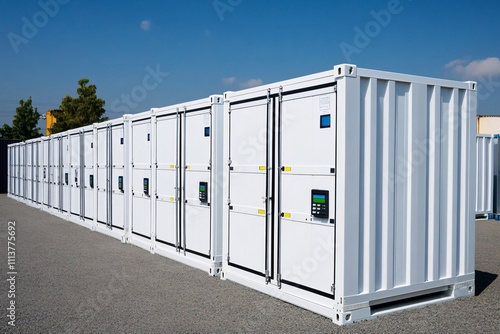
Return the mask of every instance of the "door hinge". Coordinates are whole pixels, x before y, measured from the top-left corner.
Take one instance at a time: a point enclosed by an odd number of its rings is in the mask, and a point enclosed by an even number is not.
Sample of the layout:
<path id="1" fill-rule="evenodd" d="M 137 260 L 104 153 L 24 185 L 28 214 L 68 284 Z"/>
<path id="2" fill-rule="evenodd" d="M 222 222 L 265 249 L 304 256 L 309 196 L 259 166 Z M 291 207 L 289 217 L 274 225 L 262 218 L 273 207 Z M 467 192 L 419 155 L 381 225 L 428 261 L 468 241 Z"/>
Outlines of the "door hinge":
<path id="1" fill-rule="evenodd" d="M 334 85 L 333 88 L 334 93 L 338 92 L 337 91 L 337 85 Z"/>
<path id="2" fill-rule="evenodd" d="M 269 270 L 266 270 L 265 273 L 265 280 L 266 284 L 270 282 Z"/>
<path id="3" fill-rule="evenodd" d="M 277 285 L 280 290 L 281 288 L 281 274 L 277 274 Z"/>
<path id="4" fill-rule="evenodd" d="M 332 294 L 335 294 L 335 284 L 332 284 L 331 286 L 331 290 Z"/>

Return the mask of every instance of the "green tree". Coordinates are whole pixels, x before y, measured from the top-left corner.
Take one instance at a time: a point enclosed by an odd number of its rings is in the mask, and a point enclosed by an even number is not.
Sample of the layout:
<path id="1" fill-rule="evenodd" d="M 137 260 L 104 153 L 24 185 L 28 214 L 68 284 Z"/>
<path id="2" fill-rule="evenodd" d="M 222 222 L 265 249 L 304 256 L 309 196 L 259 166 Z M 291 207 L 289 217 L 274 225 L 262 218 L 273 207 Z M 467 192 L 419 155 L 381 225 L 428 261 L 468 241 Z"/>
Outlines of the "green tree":
<path id="1" fill-rule="evenodd" d="M 78 97 L 74 98 L 68 95 L 63 98 L 60 106 L 60 110 L 54 110 L 52 113 L 56 120 L 54 124 L 50 130 L 52 134 L 92 124 L 96 122 L 100 122 L 108 120 L 107 116 L 103 118 L 105 101 L 97 97 L 96 92 L 96 87 L 94 84 L 86 85 L 89 83 L 89 79 L 83 78 L 78 81 L 79 86 L 77 90 Z"/>
<path id="2" fill-rule="evenodd" d="M 13 123 L 12 127 L 5 123 L 1 129 L 0 127 L 0 134 L 2 138 L 7 139 L 13 139 L 26 140 L 42 136 L 40 135 L 40 130 L 37 126 L 40 115 L 37 110 L 37 108 L 33 108 L 32 103 L 32 98 L 30 97 L 25 101 L 20 99 L 20 105 L 16 109 L 16 113 L 14 116 Z"/>

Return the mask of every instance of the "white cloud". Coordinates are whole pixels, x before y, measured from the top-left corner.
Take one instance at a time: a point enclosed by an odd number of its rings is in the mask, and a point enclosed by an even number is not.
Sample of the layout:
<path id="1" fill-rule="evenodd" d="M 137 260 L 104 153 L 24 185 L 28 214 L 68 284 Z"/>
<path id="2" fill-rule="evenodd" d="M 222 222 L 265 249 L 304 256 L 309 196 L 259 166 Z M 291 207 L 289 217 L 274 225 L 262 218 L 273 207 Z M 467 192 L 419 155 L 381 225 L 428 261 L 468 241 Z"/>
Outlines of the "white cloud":
<path id="1" fill-rule="evenodd" d="M 483 76 L 488 76 L 490 75 L 495 76 L 500 75 L 500 59 L 496 57 L 490 57 L 485 59 L 479 60 L 475 60 L 468 62 L 463 59 L 457 59 L 452 61 L 445 65 L 445 68 L 450 69 L 457 75 L 467 79 L 472 79 L 477 78 Z"/>
<path id="2" fill-rule="evenodd" d="M 232 84 L 236 82 L 236 78 L 234 77 L 230 77 L 226 78 L 223 78 L 223 83 L 226 84 Z"/>
<path id="3" fill-rule="evenodd" d="M 250 79 L 250 80 L 243 82 L 239 85 L 243 88 L 249 88 L 262 85 L 263 83 L 264 82 L 260 79 Z"/>
<path id="4" fill-rule="evenodd" d="M 143 20 L 140 25 L 140 26 L 142 30 L 146 31 L 150 30 L 151 26 L 151 21 L 149 20 Z"/>

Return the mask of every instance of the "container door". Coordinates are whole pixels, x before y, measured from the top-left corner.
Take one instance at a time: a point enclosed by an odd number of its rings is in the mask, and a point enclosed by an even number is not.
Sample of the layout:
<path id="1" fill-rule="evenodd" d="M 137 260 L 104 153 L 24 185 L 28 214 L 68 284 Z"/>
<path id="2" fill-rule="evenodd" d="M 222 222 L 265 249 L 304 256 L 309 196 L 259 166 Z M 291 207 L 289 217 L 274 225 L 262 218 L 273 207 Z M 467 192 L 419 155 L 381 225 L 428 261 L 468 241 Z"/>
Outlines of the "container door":
<path id="1" fill-rule="evenodd" d="M 59 160 L 59 148 L 60 150 L 59 142 L 60 138 L 54 138 L 50 140 L 51 150 L 51 167 L 50 171 L 51 187 L 51 206 L 57 209 L 60 209 L 59 202 Z"/>
<path id="2" fill-rule="evenodd" d="M 84 185 L 84 193 L 85 199 L 84 214 L 85 218 L 93 220 L 94 214 L 94 189 L 95 185 L 94 164 L 93 149 L 94 151 L 93 138 L 93 132 L 84 132 L 84 149 L 83 156 L 84 160 L 83 163 L 85 179 L 86 180 L 82 180 L 82 185 Z"/>
<path id="3" fill-rule="evenodd" d="M 32 175 L 33 167 L 32 162 L 33 164 L 32 155 L 32 147 L 33 143 L 28 143 L 30 144 L 26 144 L 26 159 L 27 157 L 26 166 L 26 172 L 27 170 L 26 177 L 27 183 L 26 190 L 27 190 L 26 194 L 26 198 L 31 201 L 32 201 L 33 197 L 32 189 L 33 190 L 32 184 L 33 180 Z"/>
<path id="4" fill-rule="evenodd" d="M 80 207 L 81 203 L 80 188 L 81 181 L 80 156 L 80 134 L 72 134 L 70 137 L 70 157 L 71 161 L 69 177 L 70 179 L 70 195 L 71 201 L 70 210 L 72 215 L 80 216 L 81 214 Z"/>
<path id="5" fill-rule="evenodd" d="M 99 223 L 106 224 L 107 222 L 107 210 L 108 206 L 107 191 L 107 146 L 108 128 L 102 128 L 97 130 L 97 142 L 95 146 L 97 150 L 97 176 L 95 181 L 96 183 L 98 200 L 97 201 L 97 219 Z"/>
<path id="6" fill-rule="evenodd" d="M 19 145 L 19 156 L 20 160 L 19 165 L 19 196 L 24 198 L 25 194 L 25 184 L 26 186 L 25 177 L 25 169 L 26 171 L 25 164 L 25 146 L 26 145 L 23 144 Z"/>
<path id="7" fill-rule="evenodd" d="M 269 158 L 270 154 L 269 143 L 269 126 L 270 110 L 267 96 L 263 96 L 260 100 L 232 104 L 229 117 L 229 152 L 230 156 L 229 179 L 230 184 L 229 195 L 230 199 L 228 229 L 228 245 L 229 265 L 262 276 L 268 274 L 270 217 L 271 211 L 269 204 Z"/>
<path id="8" fill-rule="evenodd" d="M 43 171 L 42 172 L 42 186 L 43 204 L 47 206 L 50 206 L 49 201 L 49 167 L 49 140 L 44 140 L 42 143 L 42 151 L 43 156 L 42 167 Z"/>
<path id="9" fill-rule="evenodd" d="M 125 206 L 125 199 L 124 186 L 125 182 L 131 181 L 124 179 L 124 169 L 125 165 L 124 158 L 124 129 L 123 125 L 112 126 L 110 130 L 110 139 L 111 143 L 110 162 L 111 169 L 109 174 L 110 180 L 110 191 L 111 206 L 107 208 L 111 210 L 111 217 L 110 225 L 113 227 L 117 227 L 123 229 L 125 225 L 125 218 L 124 214 Z"/>
<path id="10" fill-rule="evenodd" d="M 151 127 L 150 119 L 144 121 L 134 122 L 132 125 L 132 159 L 133 163 L 132 168 L 132 208 L 133 212 L 132 227 L 132 232 L 137 235 L 149 238 L 151 237 L 151 198 L 154 194 L 151 185 L 151 153 L 152 148 Z"/>
<path id="11" fill-rule="evenodd" d="M 175 247 L 180 247 L 180 216 L 181 204 L 179 187 L 180 153 L 180 131 L 179 131 L 181 115 L 177 114 L 157 118 L 157 167 L 156 171 L 157 175 L 157 179 L 156 224 L 156 241 Z"/>
<path id="12" fill-rule="evenodd" d="M 208 189 L 211 185 L 210 171 L 211 153 L 211 119 L 210 106 L 206 110 L 184 113 L 183 131 L 183 174 L 182 178 L 184 210 L 182 214 L 182 234 L 183 248 L 187 251 L 207 258 L 210 256 L 211 220 L 211 209 L 210 204 L 211 200 Z"/>
<path id="13" fill-rule="evenodd" d="M 37 186 L 37 195 L 36 199 L 38 204 L 41 204 L 43 199 L 43 177 L 44 173 L 43 158 L 43 141 L 40 141 L 36 143 L 37 149 L 37 168 L 36 173 L 37 183 L 36 188 Z"/>
<path id="14" fill-rule="evenodd" d="M 327 297 L 333 298 L 332 287 L 334 280 L 334 252 L 335 154 L 335 94 L 332 87 L 287 95 L 284 90 L 281 104 L 278 110 L 278 129 L 279 127 L 277 154 L 279 169 L 277 182 L 278 186 L 278 252 L 277 271 L 282 283 Z"/>
<path id="15" fill-rule="evenodd" d="M 62 169 L 61 179 L 63 196 L 62 203 L 63 203 L 62 208 L 63 212 L 68 212 L 70 205 L 70 179 L 69 181 L 70 163 L 69 138 L 65 135 L 62 139 Z"/>

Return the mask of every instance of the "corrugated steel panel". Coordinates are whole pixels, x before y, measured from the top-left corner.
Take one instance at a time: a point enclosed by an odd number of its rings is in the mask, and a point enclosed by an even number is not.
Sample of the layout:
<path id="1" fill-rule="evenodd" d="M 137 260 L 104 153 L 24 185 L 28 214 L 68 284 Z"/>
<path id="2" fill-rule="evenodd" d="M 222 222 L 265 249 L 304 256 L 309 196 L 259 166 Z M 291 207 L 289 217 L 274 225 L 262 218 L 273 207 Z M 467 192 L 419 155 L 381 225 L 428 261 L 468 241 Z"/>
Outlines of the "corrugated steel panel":
<path id="1" fill-rule="evenodd" d="M 477 135 L 476 140 L 477 163 L 476 170 L 476 215 L 485 215 L 493 213 L 494 169 L 495 163 L 495 159 L 498 155 L 496 151 L 498 150 L 498 140 L 492 135 Z"/>
<path id="2" fill-rule="evenodd" d="M 480 134 L 500 134 L 500 116 L 483 116 L 479 115 L 481 116 L 477 116 L 477 133 Z"/>
<path id="3" fill-rule="evenodd" d="M 231 207 L 226 221 L 224 277 L 245 284 L 330 317 L 339 325 L 370 317 L 403 307 L 410 297 L 439 293 L 434 302 L 474 294 L 474 260 L 476 84 L 428 78 L 356 68 L 352 65 L 341 65 L 328 72 L 227 94 L 226 127 L 230 131 L 226 152 L 231 167 L 228 171 L 227 194 Z M 308 209 L 309 199 L 306 195 L 318 188 L 331 196 L 328 219 L 318 218 Z M 331 117 L 335 127 L 333 148 L 330 130 L 323 131 L 323 116 Z M 295 198 L 294 205 L 288 207 L 295 211 L 285 211 L 284 205 L 290 192 Z M 292 154 L 295 165 L 285 165 L 284 156 Z M 285 115 L 297 117 L 301 122 L 284 122 Z M 256 168 L 259 163 L 264 167 L 260 176 Z M 326 291 L 327 282 L 331 283 L 332 294 Z M 295 126 L 294 137 L 286 134 Z M 327 254 L 334 251 L 333 263 Z M 324 229 L 334 222 L 334 229 Z M 336 93 L 328 88 L 336 86 Z"/>
<path id="4" fill-rule="evenodd" d="M 7 193 L 8 189 L 8 177 L 10 174 L 9 165 L 9 161 L 8 157 L 9 153 L 8 145 L 19 142 L 18 140 L 0 139 L 0 193 Z"/>

